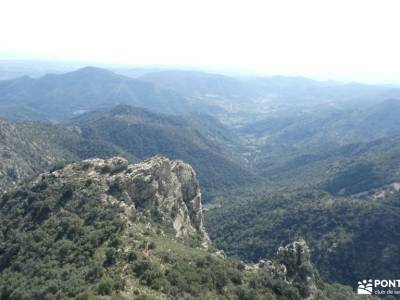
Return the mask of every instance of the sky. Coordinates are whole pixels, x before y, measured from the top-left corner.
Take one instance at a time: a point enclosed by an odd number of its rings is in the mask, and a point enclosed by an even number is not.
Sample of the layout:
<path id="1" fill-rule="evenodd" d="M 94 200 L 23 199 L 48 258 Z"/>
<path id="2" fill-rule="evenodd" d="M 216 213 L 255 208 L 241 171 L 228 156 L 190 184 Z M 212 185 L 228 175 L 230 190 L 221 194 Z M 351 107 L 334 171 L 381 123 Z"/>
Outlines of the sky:
<path id="1" fill-rule="evenodd" d="M 274 0 L 138 0 L 0 0 L 0 59 L 40 59 L 116 63 L 135 65 L 172 65 L 189 66 L 206 69 L 215 69 L 253 71 L 259 74 L 301 75 L 324 79 L 349 80 L 371 82 L 400 83 L 400 41 L 399 37 L 400 21 L 400 0 Z"/>

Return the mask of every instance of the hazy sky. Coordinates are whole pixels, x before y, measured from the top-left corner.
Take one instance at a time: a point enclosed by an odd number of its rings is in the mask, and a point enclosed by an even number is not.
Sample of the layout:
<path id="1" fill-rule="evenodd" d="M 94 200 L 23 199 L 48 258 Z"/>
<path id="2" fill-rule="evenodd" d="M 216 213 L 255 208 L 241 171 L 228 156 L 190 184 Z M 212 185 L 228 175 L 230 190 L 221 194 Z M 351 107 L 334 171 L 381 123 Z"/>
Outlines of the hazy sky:
<path id="1" fill-rule="evenodd" d="M 190 65 L 199 67 L 254 70 L 260 73 L 302 75 L 326 78 L 387 82 L 400 82 L 400 41 L 399 37 L 400 21 L 400 0 L 333 0 L 277 0 L 273 1 L 231 0 L 114 0 L 110 1 L 94 0 L 0 0 L 0 58 L 22 58 L 61 59 L 138 64 L 167 64 Z"/>

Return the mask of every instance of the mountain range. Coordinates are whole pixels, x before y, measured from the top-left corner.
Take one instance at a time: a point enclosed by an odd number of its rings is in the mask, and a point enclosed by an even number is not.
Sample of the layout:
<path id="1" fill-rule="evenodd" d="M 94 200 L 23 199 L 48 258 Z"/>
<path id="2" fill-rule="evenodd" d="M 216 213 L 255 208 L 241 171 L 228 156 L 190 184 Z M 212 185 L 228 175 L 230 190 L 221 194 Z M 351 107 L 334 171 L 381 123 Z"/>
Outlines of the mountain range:
<path id="1" fill-rule="evenodd" d="M 151 109 L 161 113 L 203 112 L 219 117 L 222 121 L 235 124 L 241 124 L 249 120 L 281 112 L 322 109 L 330 109 L 334 107 L 345 108 L 371 105 L 387 99 L 400 97 L 400 87 L 366 85 L 353 83 L 347 84 L 329 81 L 322 82 L 301 77 L 285 77 L 281 76 L 261 77 L 243 77 L 235 78 L 230 76 L 193 71 L 167 70 L 163 71 L 145 70 L 114 69 L 128 77 L 105 69 L 94 67 L 85 67 L 68 73 L 49 74 L 33 78 L 26 75 L 22 77 L 0 81 L 0 116 L 15 120 L 47 119 L 53 121 L 66 120 L 85 111 L 124 104 Z M 33 74 L 27 70 L 25 74 Z"/>
<path id="2" fill-rule="evenodd" d="M 4 299 L 32 299 L 57 294 L 55 286 L 61 286 L 60 297 L 87 299 L 95 297 L 136 297 L 140 299 L 186 298 L 223 299 L 266 299 L 261 294 L 276 299 L 341 299 L 352 299 L 351 290 L 336 283 L 352 286 L 362 278 L 393 278 L 399 273 L 398 253 L 400 249 L 398 232 L 400 185 L 400 90 L 395 87 L 313 80 L 301 77 L 237 77 L 193 71 L 167 70 L 107 70 L 91 66 L 76 71 L 0 81 L 0 143 L 0 188 L 2 221 L 0 243 L 1 292 Z M 205 220 L 199 223 L 199 202 L 183 205 L 179 195 L 200 195 L 200 185 L 205 206 Z M 292 266 L 276 254 L 276 250 L 307 253 L 302 263 Z M 120 209 L 131 206 L 139 210 L 138 217 L 131 221 Z M 187 180 L 188 169 L 193 180 L 177 194 L 177 182 Z M 79 232 L 82 242 L 69 235 L 68 230 Z M 11 280 L 24 287 L 22 294 L 18 294 Z M 32 281 L 28 280 L 39 268 L 45 270 Z M 135 259 L 127 259 L 131 241 Z M 313 280 L 307 285 L 303 279 L 308 276 Z M 147 168 L 156 172 L 146 177 Z M 224 250 L 229 258 L 213 247 Z M 197 226 L 190 222 L 197 216 Z M 40 253 L 40 263 L 33 262 Z M 197 234 L 185 236 L 184 231 Z M 47 279 L 41 284 L 39 276 Z M 236 255 L 242 262 L 231 258 Z"/>
<path id="3" fill-rule="evenodd" d="M 51 74 L 35 79 L 26 76 L 17 79 L 0 81 L 0 94 L 1 116 L 16 119 L 36 119 L 63 120 L 88 110 L 104 107 L 110 107 L 120 104 L 128 104 L 152 109 L 165 112 L 179 112 L 185 101 L 178 95 L 170 91 L 157 89 L 151 84 L 125 77 L 103 69 L 86 67 L 75 71 L 64 74 Z"/>

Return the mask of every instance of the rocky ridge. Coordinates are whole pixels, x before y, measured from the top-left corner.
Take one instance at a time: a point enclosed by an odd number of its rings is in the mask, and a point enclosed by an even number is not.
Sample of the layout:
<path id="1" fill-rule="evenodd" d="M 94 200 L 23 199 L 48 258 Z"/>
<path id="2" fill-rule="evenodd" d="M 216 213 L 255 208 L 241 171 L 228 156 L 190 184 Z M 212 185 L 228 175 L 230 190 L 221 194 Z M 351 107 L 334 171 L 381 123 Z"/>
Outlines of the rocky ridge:
<path id="1" fill-rule="evenodd" d="M 126 159 L 119 157 L 108 159 L 89 159 L 70 164 L 61 169 L 44 174 L 58 182 L 52 186 L 65 185 L 74 187 L 75 193 L 79 193 L 79 189 L 83 186 L 91 185 L 96 187 L 97 197 L 104 203 L 116 203 L 125 209 L 125 217 L 134 214 L 142 214 L 150 212 L 160 217 L 174 228 L 176 237 L 184 237 L 199 234 L 204 241 L 209 240 L 204 228 L 200 188 L 195 172 L 191 166 L 179 160 L 172 161 L 162 156 L 157 156 L 137 164 L 129 164 Z M 33 183 L 35 185 L 40 185 L 43 177 L 39 175 Z"/>

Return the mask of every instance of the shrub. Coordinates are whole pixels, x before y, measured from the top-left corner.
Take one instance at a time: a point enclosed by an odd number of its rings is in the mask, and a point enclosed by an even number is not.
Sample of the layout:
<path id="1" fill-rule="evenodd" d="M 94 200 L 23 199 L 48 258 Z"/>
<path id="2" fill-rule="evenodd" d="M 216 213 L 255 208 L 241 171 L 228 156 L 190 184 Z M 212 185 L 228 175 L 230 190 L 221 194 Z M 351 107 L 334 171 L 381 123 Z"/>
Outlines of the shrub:
<path id="1" fill-rule="evenodd" d="M 127 261 L 131 262 L 137 259 L 137 255 L 136 252 L 132 251 L 129 251 L 127 255 Z"/>
<path id="2" fill-rule="evenodd" d="M 97 290 L 100 295 L 110 295 L 112 291 L 114 284 L 112 278 L 108 277 L 103 277 L 100 282 Z"/>
<path id="3" fill-rule="evenodd" d="M 107 248 L 105 252 L 105 258 L 104 265 L 106 266 L 110 266 L 114 264 L 115 264 L 116 260 L 116 253 L 114 248 Z"/>

